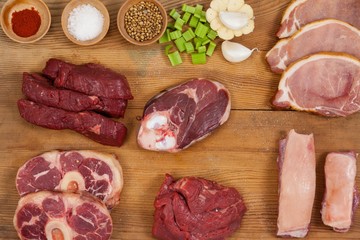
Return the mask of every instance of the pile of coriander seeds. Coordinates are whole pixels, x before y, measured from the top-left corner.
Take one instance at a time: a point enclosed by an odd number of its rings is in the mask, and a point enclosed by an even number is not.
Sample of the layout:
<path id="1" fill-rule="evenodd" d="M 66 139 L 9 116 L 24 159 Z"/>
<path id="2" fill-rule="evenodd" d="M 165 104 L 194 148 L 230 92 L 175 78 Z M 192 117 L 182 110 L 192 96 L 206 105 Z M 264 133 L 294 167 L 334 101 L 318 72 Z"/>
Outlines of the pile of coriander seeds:
<path id="1" fill-rule="evenodd" d="M 162 26 L 163 22 L 163 18 L 159 9 L 158 6 L 151 2 L 142 1 L 130 7 L 129 9 L 125 14 L 125 28 L 130 37 L 140 42 L 146 41 L 152 39 L 160 33 Z"/>

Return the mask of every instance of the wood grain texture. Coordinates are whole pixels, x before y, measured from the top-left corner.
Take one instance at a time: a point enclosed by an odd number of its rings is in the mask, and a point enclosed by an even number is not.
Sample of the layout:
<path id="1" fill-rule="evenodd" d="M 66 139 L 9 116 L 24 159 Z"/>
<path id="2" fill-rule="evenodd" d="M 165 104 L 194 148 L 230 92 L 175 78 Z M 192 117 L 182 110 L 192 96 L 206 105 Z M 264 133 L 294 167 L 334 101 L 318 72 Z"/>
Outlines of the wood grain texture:
<path id="1" fill-rule="evenodd" d="M 198 176 L 213 180 L 223 185 L 235 187 L 243 195 L 248 211 L 245 216 L 241 227 L 230 239 L 275 239 L 278 201 L 278 177 L 276 161 L 278 153 L 278 141 L 292 128 L 301 133 L 314 133 L 317 164 L 317 186 L 310 233 L 306 239 L 360 239 L 360 215 L 356 214 L 354 224 L 348 233 L 338 234 L 322 224 L 319 211 L 324 189 L 324 175 L 323 170 L 325 157 L 328 152 L 352 150 L 360 153 L 360 114 L 355 114 L 346 118 L 329 119 L 305 113 L 288 111 L 272 111 L 269 105 L 269 100 L 276 90 L 279 76 L 271 73 L 264 59 L 266 53 L 277 40 L 274 36 L 279 24 L 282 13 L 289 1 L 285 0 L 272 1 L 268 0 L 246 1 L 254 7 L 256 26 L 254 33 L 235 40 L 249 47 L 258 47 L 261 52 L 254 52 L 250 59 L 240 64 L 231 64 L 224 62 L 219 47 L 206 65 L 196 66 L 190 64 L 190 59 L 185 59 L 185 64 L 172 69 L 163 53 L 163 46 L 157 44 L 147 47 L 135 47 L 127 43 L 118 32 L 116 24 L 116 14 L 123 1 L 104 0 L 111 17 L 110 29 L 106 37 L 98 45 L 87 47 L 79 47 L 67 40 L 61 29 L 60 23 L 61 13 L 67 2 L 58 0 L 45 0 L 51 11 L 53 20 L 49 33 L 40 41 L 34 44 L 25 45 L 12 42 L 0 30 L 0 113 L 0 153 L 2 157 L 0 164 L 0 239 L 18 239 L 12 224 L 13 215 L 19 198 L 14 183 L 17 170 L 25 161 L 34 156 L 55 149 L 91 149 L 117 154 L 124 171 L 125 183 L 120 205 L 113 210 L 114 231 L 112 239 L 132 240 L 137 239 L 152 239 L 151 232 L 153 217 L 153 201 L 166 173 L 171 173 L 177 178 L 188 176 Z M 22 120 L 17 111 L 16 102 L 22 95 L 21 91 L 22 71 L 39 72 L 49 57 L 56 57 L 76 63 L 97 62 L 121 72 L 127 76 L 135 98 L 129 105 L 124 121 L 129 130 L 125 144 L 120 148 L 103 146 L 73 132 L 65 130 L 61 131 L 50 130 L 34 126 Z M 232 109 L 229 121 L 207 138 L 180 153 L 172 154 L 146 151 L 139 148 L 136 143 L 136 136 L 139 123 L 136 117 L 142 115 L 142 109 L 147 100 L 161 90 L 182 82 L 193 77 L 205 77 L 222 82 L 230 90 L 232 99 Z M 183 4 L 209 4 L 208 1 L 190 1 L 186 0 L 166 1 L 162 0 L 167 10 Z M 356 184 L 360 185 L 359 170 Z"/>

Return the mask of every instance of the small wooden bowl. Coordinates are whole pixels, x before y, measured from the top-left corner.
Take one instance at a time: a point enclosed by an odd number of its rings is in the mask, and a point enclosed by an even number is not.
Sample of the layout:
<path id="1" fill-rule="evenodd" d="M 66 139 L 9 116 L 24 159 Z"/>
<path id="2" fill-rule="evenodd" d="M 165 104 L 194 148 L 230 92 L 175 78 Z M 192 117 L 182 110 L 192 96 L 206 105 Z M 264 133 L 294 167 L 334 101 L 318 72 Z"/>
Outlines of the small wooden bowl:
<path id="1" fill-rule="evenodd" d="M 51 23 L 51 15 L 49 10 L 46 4 L 41 0 L 24 0 L 20 1 L 16 0 L 8 0 L 4 5 L 1 12 L 1 25 L 4 32 L 8 37 L 14 41 L 21 43 L 32 43 L 37 41 L 41 39 L 48 31 L 50 27 Z M 38 11 L 41 19 L 41 24 L 36 34 L 28 37 L 21 37 L 14 33 L 12 27 L 11 19 L 14 12 L 19 11 L 26 9 L 30 9 L 33 8 Z"/>
<path id="2" fill-rule="evenodd" d="M 142 46 L 149 45 L 157 41 L 164 33 L 167 27 L 167 13 L 165 9 L 162 5 L 161 3 L 156 0 L 127 0 L 121 7 L 119 10 L 117 17 L 117 22 L 118 28 L 122 36 L 129 42 L 135 45 Z M 136 40 L 131 37 L 130 37 L 125 28 L 125 15 L 128 10 L 134 5 L 140 2 L 142 2 L 141 1 L 154 3 L 159 9 L 161 14 L 163 18 L 162 26 L 159 34 L 153 38 L 142 42 Z"/>
<path id="3" fill-rule="evenodd" d="M 110 23 L 110 18 L 109 13 L 106 7 L 101 1 L 95 0 L 72 0 L 67 4 L 62 13 L 61 22 L 62 28 L 64 33 L 69 40 L 76 44 L 84 46 L 88 46 L 93 45 L 101 41 L 106 35 L 109 29 Z M 101 12 L 104 17 L 104 23 L 102 31 L 96 38 L 89 40 L 85 41 L 81 41 L 77 40 L 74 36 L 69 33 L 68 28 L 68 19 L 70 14 L 72 10 L 80 5 L 84 5 L 82 4 L 88 4 L 94 7 Z"/>

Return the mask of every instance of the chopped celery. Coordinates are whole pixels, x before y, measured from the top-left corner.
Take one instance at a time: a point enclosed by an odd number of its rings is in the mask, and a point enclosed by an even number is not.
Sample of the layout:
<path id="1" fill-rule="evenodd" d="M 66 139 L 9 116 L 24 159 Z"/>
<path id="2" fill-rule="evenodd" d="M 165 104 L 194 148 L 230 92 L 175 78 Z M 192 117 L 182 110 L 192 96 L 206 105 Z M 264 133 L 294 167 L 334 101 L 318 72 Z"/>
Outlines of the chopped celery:
<path id="1" fill-rule="evenodd" d="M 171 30 L 175 30 L 174 24 L 172 23 L 168 23 L 167 26 L 167 28 Z"/>
<path id="2" fill-rule="evenodd" d="M 215 49 L 216 45 L 215 43 L 211 41 L 209 44 L 207 51 L 206 50 L 206 55 L 211 56 L 212 56 Z"/>
<path id="3" fill-rule="evenodd" d="M 198 47 L 197 51 L 199 52 L 197 53 L 202 53 L 206 52 L 206 46 L 202 46 Z"/>
<path id="4" fill-rule="evenodd" d="M 195 34 L 191 28 L 188 29 L 188 30 L 183 33 L 183 36 L 186 41 L 188 41 L 194 38 L 195 36 Z"/>
<path id="5" fill-rule="evenodd" d="M 195 7 L 189 6 L 185 4 L 182 5 L 182 10 L 183 12 L 187 12 L 193 14 L 195 11 Z"/>
<path id="6" fill-rule="evenodd" d="M 186 50 L 184 45 L 186 42 L 184 38 L 182 37 L 179 38 L 174 41 L 174 42 L 180 52 L 182 52 Z"/>
<path id="7" fill-rule="evenodd" d="M 201 45 L 203 45 L 203 46 L 209 43 L 210 41 L 210 39 L 209 38 L 205 36 L 202 40 L 201 38 Z"/>
<path id="8" fill-rule="evenodd" d="M 173 45 L 170 44 L 166 46 L 165 49 L 165 54 L 168 55 L 169 55 L 170 49 L 173 48 Z"/>
<path id="9" fill-rule="evenodd" d="M 180 38 L 182 35 L 181 31 L 180 30 L 177 30 L 170 32 L 169 36 L 170 34 L 170 39 L 173 40 Z"/>
<path id="10" fill-rule="evenodd" d="M 177 18 L 174 25 L 175 29 L 179 29 L 178 30 L 182 31 L 182 28 L 185 22 L 184 21 L 184 20 L 179 17 L 180 18 Z"/>
<path id="11" fill-rule="evenodd" d="M 175 20 L 180 17 L 180 14 L 175 10 L 177 9 L 172 9 L 169 14 L 174 20 Z"/>
<path id="12" fill-rule="evenodd" d="M 171 41 L 169 33 L 170 33 L 170 30 L 168 29 L 167 28 L 163 35 L 159 40 L 159 43 L 164 43 L 169 42 Z"/>
<path id="13" fill-rule="evenodd" d="M 211 29 L 210 29 L 207 34 L 207 37 L 212 40 L 214 40 L 217 36 L 217 32 Z"/>
<path id="14" fill-rule="evenodd" d="M 192 43 L 193 42 L 186 42 L 184 45 L 187 53 L 191 53 L 195 51 L 194 47 Z"/>
<path id="15" fill-rule="evenodd" d="M 201 45 L 202 47 L 202 43 L 201 40 L 198 40 L 195 44 L 195 49 L 198 49 Z"/>
<path id="16" fill-rule="evenodd" d="M 197 27 L 199 20 L 200 19 L 194 16 L 192 16 L 189 23 L 189 26 L 195 28 Z"/>
<path id="17" fill-rule="evenodd" d="M 184 21 L 185 25 L 189 20 L 191 16 L 191 13 L 187 12 L 185 12 L 182 17 L 182 20 Z"/>
<path id="18" fill-rule="evenodd" d="M 182 59 L 180 55 L 179 51 L 175 51 L 175 52 L 168 54 L 168 57 L 172 66 L 174 66 L 178 65 L 182 63 Z"/>
<path id="19" fill-rule="evenodd" d="M 206 35 L 209 29 L 209 27 L 208 27 L 203 24 L 199 22 L 195 30 L 195 35 L 199 36 L 200 38 L 204 38 Z"/>
<path id="20" fill-rule="evenodd" d="M 201 11 L 200 20 L 200 22 L 204 22 L 203 23 L 207 22 L 206 16 L 206 12 L 205 11 Z"/>
<path id="21" fill-rule="evenodd" d="M 197 4 L 195 8 L 194 16 L 195 16 L 200 19 L 200 18 L 202 14 L 202 12 L 203 6 L 199 4 Z"/>
<path id="22" fill-rule="evenodd" d="M 195 64 L 205 64 L 206 62 L 206 54 L 204 53 L 192 53 L 191 55 L 192 59 L 192 63 Z"/>

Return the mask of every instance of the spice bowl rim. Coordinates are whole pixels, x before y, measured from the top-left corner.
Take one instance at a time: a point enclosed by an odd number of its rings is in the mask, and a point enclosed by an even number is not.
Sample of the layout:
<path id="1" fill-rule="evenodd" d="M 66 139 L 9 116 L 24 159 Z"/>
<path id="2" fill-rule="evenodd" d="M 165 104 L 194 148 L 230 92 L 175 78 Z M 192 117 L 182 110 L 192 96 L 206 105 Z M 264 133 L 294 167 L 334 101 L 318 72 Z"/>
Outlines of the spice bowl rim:
<path id="1" fill-rule="evenodd" d="M 122 5 L 119 10 L 117 16 L 117 23 L 118 29 L 121 35 L 129 42 L 135 45 L 142 46 L 144 46 L 152 44 L 159 40 L 166 30 L 168 21 L 167 16 L 167 12 L 163 5 L 159 1 L 155 0 L 126 0 Z M 153 38 L 142 42 L 136 40 L 131 37 L 130 37 L 125 28 L 125 14 L 130 8 L 132 6 L 142 1 L 154 3 L 159 9 L 160 12 L 163 18 L 162 22 L 162 26 L 159 34 Z"/>
<path id="2" fill-rule="evenodd" d="M 64 33 L 67 38 L 72 42 L 78 45 L 85 46 L 90 46 L 96 44 L 102 40 L 106 35 L 108 32 L 110 25 L 110 16 L 107 8 L 104 4 L 104 3 L 98 0 L 71 0 L 65 7 L 62 12 L 61 19 L 61 25 Z M 71 11 L 78 6 L 85 4 L 89 4 L 94 7 L 101 12 L 104 18 L 104 23 L 102 31 L 98 36 L 93 39 L 85 41 L 82 41 L 78 40 L 73 36 L 69 33 L 67 25 L 68 23 L 68 19 Z"/>
<path id="3" fill-rule="evenodd" d="M 51 13 L 46 3 L 42 0 L 29 0 L 23 1 L 16 3 L 16 0 L 7 0 L 4 4 L 1 11 L 0 18 L 0 23 L 4 33 L 12 40 L 19 43 L 33 43 L 41 39 L 46 35 L 50 28 L 51 24 Z M 23 37 L 19 36 L 12 30 L 11 23 L 9 23 L 10 19 L 10 14 L 17 10 L 30 9 L 28 8 L 34 7 L 38 11 L 41 18 L 41 23 L 38 31 L 34 35 L 27 37 Z M 21 8 L 18 6 L 22 6 Z"/>

